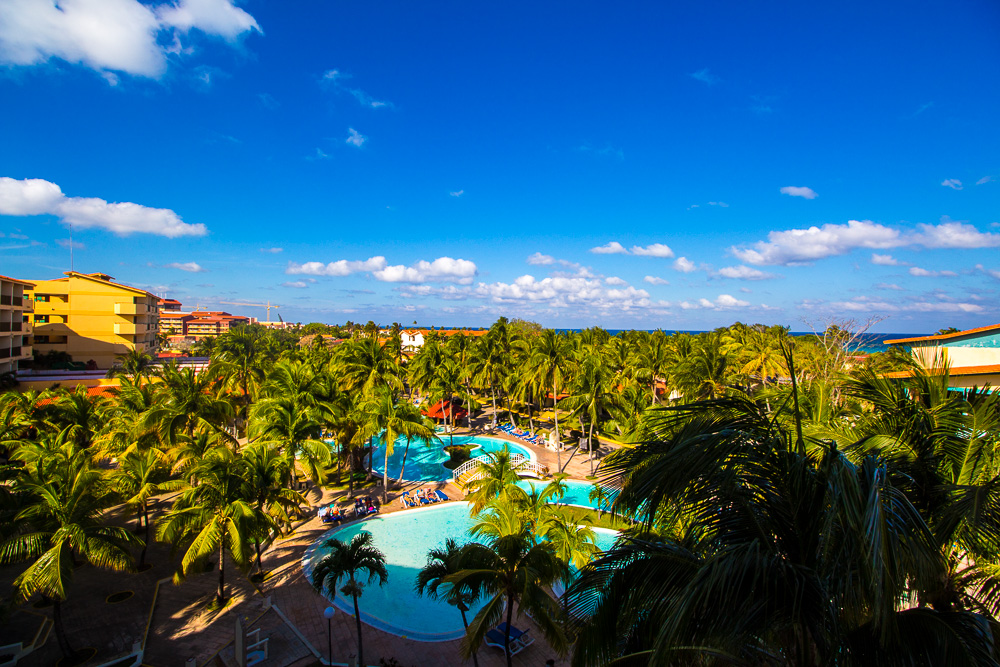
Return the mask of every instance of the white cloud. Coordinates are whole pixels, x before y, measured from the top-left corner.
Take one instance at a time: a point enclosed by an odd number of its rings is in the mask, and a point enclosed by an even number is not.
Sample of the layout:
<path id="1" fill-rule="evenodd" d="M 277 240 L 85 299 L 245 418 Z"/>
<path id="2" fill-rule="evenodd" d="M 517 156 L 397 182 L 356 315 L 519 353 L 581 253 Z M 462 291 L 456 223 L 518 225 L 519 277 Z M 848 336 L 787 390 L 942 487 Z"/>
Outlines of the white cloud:
<path id="1" fill-rule="evenodd" d="M 595 278 L 579 276 L 551 276 L 539 280 L 530 275 L 524 275 L 509 283 L 480 283 L 474 291 L 477 296 L 487 298 L 497 303 L 511 304 L 524 303 L 540 303 L 555 308 L 588 306 L 604 310 L 629 310 L 639 308 L 645 309 L 652 305 L 647 291 L 631 287 L 610 287 L 603 285 L 601 281 Z"/>
<path id="2" fill-rule="evenodd" d="M 900 264 L 900 262 L 889 254 L 881 254 L 873 253 L 871 257 L 871 263 L 876 265 L 887 266 L 896 266 Z"/>
<path id="3" fill-rule="evenodd" d="M 888 283 L 879 283 L 874 286 L 876 290 L 877 289 L 886 290 L 901 291 L 905 291 L 905 289 L 896 284 Z"/>
<path id="4" fill-rule="evenodd" d="M 195 262 L 187 262 L 183 263 L 177 262 L 173 262 L 164 265 L 165 268 L 171 268 L 187 272 L 196 273 L 206 272 L 207 270 Z"/>
<path id="5" fill-rule="evenodd" d="M 56 239 L 56 244 L 63 248 L 70 249 L 82 250 L 86 249 L 86 245 L 78 241 L 73 241 L 69 239 Z"/>
<path id="6" fill-rule="evenodd" d="M 533 265 L 552 265 L 556 260 L 550 255 L 545 255 L 540 252 L 536 252 L 527 258 L 527 263 Z"/>
<path id="7" fill-rule="evenodd" d="M 673 268 L 678 271 L 685 273 L 691 273 L 697 269 L 696 265 L 685 257 L 681 256 L 673 264 Z"/>
<path id="8" fill-rule="evenodd" d="M 674 257 L 674 251 L 667 245 L 659 243 L 655 243 L 644 247 L 636 246 L 632 246 L 631 253 L 638 256 L 648 256 L 664 258 Z"/>
<path id="9" fill-rule="evenodd" d="M 689 74 L 690 77 L 695 79 L 710 86 L 719 82 L 720 78 L 710 73 L 709 68 L 704 68 L 700 70 Z"/>
<path id="10" fill-rule="evenodd" d="M 729 206 L 730 205 L 724 202 L 708 201 L 708 205 L 712 206 L 716 206 L 724 208 L 728 208 Z"/>
<path id="11" fill-rule="evenodd" d="M 955 190 L 962 190 L 963 186 L 961 181 L 957 179 L 946 179 L 940 184 L 943 186 L 948 187 Z"/>
<path id="12" fill-rule="evenodd" d="M 359 148 L 367 141 L 367 137 L 359 133 L 353 128 L 348 128 L 349 135 L 344 142 Z"/>
<path id="13" fill-rule="evenodd" d="M 601 254 L 627 254 L 628 252 L 626 248 L 616 241 L 612 241 L 602 246 L 595 247 L 590 249 L 590 253 Z"/>
<path id="14" fill-rule="evenodd" d="M 1000 280 L 1000 270 L 994 269 L 986 269 L 982 264 L 978 264 L 974 267 L 977 271 L 981 271 L 994 278 Z"/>
<path id="15" fill-rule="evenodd" d="M 956 277 L 958 274 L 952 271 L 947 270 L 939 271 L 928 270 L 920 267 L 912 267 L 908 270 L 910 275 L 918 277 Z"/>
<path id="16" fill-rule="evenodd" d="M 461 197 L 464 193 L 464 189 L 456 191 L 452 191 L 448 194 L 453 197 L 457 197 L 455 198 Z"/>
<path id="17" fill-rule="evenodd" d="M 716 300 L 716 305 L 721 308 L 726 308 L 745 307 L 750 305 L 750 303 L 736 298 L 727 294 L 721 294 Z"/>
<path id="18" fill-rule="evenodd" d="M 0 22 L 0 62 L 11 65 L 27 66 L 42 64 L 53 58 L 83 65 L 102 73 L 112 86 L 118 83 L 115 71 L 157 79 L 166 71 L 168 54 L 188 52 L 180 44 L 180 35 L 196 30 L 210 36 L 220 37 L 232 43 L 244 34 L 261 29 L 253 17 L 227 0 L 180 0 L 151 7 L 136 0 L 3 0 L 3 18 Z"/>
<path id="19" fill-rule="evenodd" d="M 847 301 L 841 301 L 826 303 L 809 301 L 800 303 L 798 307 L 808 310 L 824 310 L 834 312 L 873 312 L 877 313 L 896 312 L 941 313 L 979 313 L 984 311 L 983 307 L 976 304 L 952 301 L 887 301 L 867 296 L 859 296 Z"/>
<path id="20" fill-rule="evenodd" d="M 18 180 L 0 176 L 0 215 L 25 216 L 47 214 L 55 216 L 79 229 L 100 228 L 122 235 L 137 233 L 146 233 L 173 238 L 184 236 L 204 236 L 208 229 L 202 224 L 186 224 L 173 210 L 152 208 L 129 202 L 111 203 L 99 198 L 65 197 L 58 185 L 42 179 L 30 179 Z"/>
<path id="21" fill-rule="evenodd" d="M 283 252 L 283 248 L 277 247 L 270 248 L 260 248 L 260 252 L 264 253 L 275 254 Z"/>
<path id="22" fill-rule="evenodd" d="M 281 286 L 285 287 L 298 289 L 307 288 L 309 285 L 309 283 L 299 280 L 301 281 L 294 281 L 281 283 Z"/>
<path id="23" fill-rule="evenodd" d="M 885 249 L 902 245 L 900 231 L 869 221 L 850 220 L 847 225 L 829 224 L 818 227 L 769 232 L 767 242 L 759 241 L 750 248 L 731 248 L 730 252 L 742 261 L 756 265 L 782 265 L 807 262 L 831 256 L 844 254 L 855 248 Z"/>
<path id="24" fill-rule="evenodd" d="M 383 269 L 388 265 L 384 256 L 375 256 L 363 261 L 339 260 L 325 264 L 321 262 L 308 262 L 301 264 L 290 261 L 285 273 L 291 275 L 307 275 L 340 277 L 359 272 L 371 272 Z"/>
<path id="25" fill-rule="evenodd" d="M 909 237 L 909 242 L 929 248 L 970 249 L 993 247 L 1000 247 L 1000 234 L 979 232 L 973 225 L 958 221 L 953 221 L 945 215 L 939 225 L 917 224 L 918 232 Z"/>
<path id="26" fill-rule="evenodd" d="M 616 276 L 612 276 L 605 279 L 605 284 L 612 286 L 628 286 L 628 282 L 621 278 Z"/>
<path id="27" fill-rule="evenodd" d="M 349 94 L 352 96 L 363 106 L 375 109 L 384 108 L 392 108 L 394 105 L 390 102 L 376 99 L 365 91 L 357 88 L 352 88 L 342 85 L 342 82 L 352 78 L 350 74 L 347 74 L 336 69 L 332 69 L 325 72 L 320 81 L 331 84 L 337 92 Z"/>
<path id="28" fill-rule="evenodd" d="M 659 277 L 646 275 L 643 280 L 648 283 L 652 285 L 670 285 L 669 281 Z"/>
<path id="29" fill-rule="evenodd" d="M 815 198 L 819 195 L 809 187 L 786 186 L 779 189 L 780 193 L 795 197 L 802 197 L 810 200 Z"/>
<path id="30" fill-rule="evenodd" d="M 741 308 L 750 306 L 749 302 L 738 299 L 728 294 L 720 294 L 714 302 L 702 297 L 695 302 L 684 301 L 679 304 L 681 308 L 685 310 L 706 309 L 722 309 Z"/>
<path id="31" fill-rule="evenodd" d="M 742 265 L 726 267 L 719 270 L 715 275 L 727 278 L 746 280 L 764 280 L 777 278 L 780 276 Z"/>
<path id="32" fill-rule="evenodd" d="M 976 185 L 982 185 L 990 182 L 996 180 L 996 177 L 992 176 L 984 176 L 976 181 Z"/>
<path id="33" fill-rule="evenodd" d="M 376 279 L 386 282 L 403 282 L 420 283 L 430 281 L 443 281 L 456 282 L 460 284 L 470 284 L 478 272 L 476 264 L 470 260 L 441 257 L 431 262 L 422 260 L 408 267 L 403 265 L 387 266 L 372 272 Z"/>
<path id="34" fill-rule="evenodd" d="M 979 232 L 973 225 L 943 217 L 940 225 L 918 224 L 916 230 L 906 232 L 869 221 L 850 220 L 846 225 L 828 224 L 818 227 L 769 232 L 767 241 L 759 241 L 751 247 L 731 247 L 730 252 L 742 261 L 756 265 L 785 265 L 805 263 L 832 256 L 843 255 L 857 248 L 886 249 L 907 246 L 931 248 L 975 248 L 1000 247 L 1000 234 Z"/>

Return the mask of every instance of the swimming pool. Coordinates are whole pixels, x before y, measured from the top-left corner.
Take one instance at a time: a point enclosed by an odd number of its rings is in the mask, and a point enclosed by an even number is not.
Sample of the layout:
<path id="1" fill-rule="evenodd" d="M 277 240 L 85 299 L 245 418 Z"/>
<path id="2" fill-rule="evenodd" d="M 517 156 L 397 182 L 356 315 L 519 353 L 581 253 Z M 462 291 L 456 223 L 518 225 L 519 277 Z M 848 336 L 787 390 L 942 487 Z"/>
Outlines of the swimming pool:
<path id="1" fill-rule="evenodd" d="M 346 542 L 362 531 L 373 534 L 373 544 L 385 554 L 389 578 L 385 586 L 367 585 L 358 601 L 362 619 L 367 624 L 396 635 L 419 641 L 451 641 L 465 635 L 459 610 L 445 602 L 418 596 L 414 589 L 417 573 L 426 563 L 427 552 L 432 548 L 443 546 L 446 539 L 453 538 L 461 545 L 470 541 L 468 531 L 474 523 L 466 502 L 456 502 L 434 507 L 421 508 L 375 517 L 327 532 L 308 548 L 302 559 L 304 572 L 310 583 L 314 565 L 325 554 L 321 544 L 332 536 Z M 596 528 L 598 548 L 606 551 L 614 544 L 616 532 Z M 353 616 L 353 601 L 338 592 L 332 603 L 342 611 Z M 467 614 L 470 621 L 483 603 L 476 603 Z"/>
<path id="2" fill-rule="evenodd" d="M 453 443 L 448 436 L 442 436 L 442 444 L 432 443 L 429 447 L 418 441 L 411 441 L 406 458 L 404 473 L 406 481 L 445 481 L 451 479 L 453 472 L 442 465 L 451 458 L 443 448 Z M 505 440 L 483 436 L 455 436 L 453 444 L 458 445 L 472 444 L 478 446 L 472 453 L 472 457 L 481 456 L 488 452 L 501 450 L 506 444 L 513 453 L 519 453 L 529 459 L 534 459 L 532 452 L 523 446 Z M 395 442 L 393 452 L 388 461 L 389 474 L 391 478 L 398 479 L 403 463 L 403 457 L 406 450 L 406 437 L 399 437 Z M 380 439 L 374 452 L 373 469 L 380 475 L 385 473 L 385 443 Z"/>
<path id="3" fill-rule="evenodd" d="M 557 501 L 558 504 L 571 505 L 596 509 L 598 508 L 597 502 L 590 500 L 589 495 L 594 487 L 592 483 L 574 480 L 565 480 L 566 491 L 563 497 Z M 516 483 L 520 487 L 528 491 L 535 488 L 542 489 L 546 483 L 536 481 L 522 480 Z M 608 511 L 608 501 L 605 501 L 601 510 Z M 611 495 L 615 492 L 609 492 Z"/>

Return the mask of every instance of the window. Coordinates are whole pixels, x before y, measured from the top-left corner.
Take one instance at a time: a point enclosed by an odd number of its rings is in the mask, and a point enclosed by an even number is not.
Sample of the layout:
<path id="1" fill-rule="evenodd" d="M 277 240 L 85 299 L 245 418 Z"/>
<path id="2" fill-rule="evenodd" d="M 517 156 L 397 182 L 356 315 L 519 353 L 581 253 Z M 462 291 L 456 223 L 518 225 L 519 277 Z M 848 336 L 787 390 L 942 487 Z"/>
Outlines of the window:
<path id="1" fill-rule="evenodd" d="M 50 300 L 50 296 L 45 294 L 35 295 L 35 301 L 38 302 L 49 302 Z"/>
<path id="2" fill-rule="evenodd" d="M 37 335 L 33 337 L 36 344 L 49 344 L 49 336 L 45 335 Z"/>
<path id="3" fill-rule="evenodd" d="M 40 324 L 45 324 L 49 323 L 49 315 L 35 315 L 35 320 L 34 318 L 35 323 Z"/>

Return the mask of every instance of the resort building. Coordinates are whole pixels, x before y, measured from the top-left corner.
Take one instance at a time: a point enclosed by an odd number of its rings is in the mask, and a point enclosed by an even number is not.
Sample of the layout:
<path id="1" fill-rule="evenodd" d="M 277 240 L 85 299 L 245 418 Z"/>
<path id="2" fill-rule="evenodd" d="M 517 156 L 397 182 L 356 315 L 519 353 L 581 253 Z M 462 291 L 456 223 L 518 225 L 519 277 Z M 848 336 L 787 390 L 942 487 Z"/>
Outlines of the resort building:
<path id="1" fill-rule="evenodd" d="M 415 352 L 421 348 L 429 336 L 434 335 L 444 338 L 460 335 L 475 337 L 483 336 L 489 331 L 485 329 L 433 329 L 429 330 L 425 329 L 409 329 L 400 332 L 401 338 L 401 346 L 404 352 Z"/>
<path id="2" fill-rule="evenodd" d="M 33 302 L 34 348 L 37 352 L 59 351 L 68 353 L 75 362 L 94 363 L 98 369 L 110 369 L 117 356 L 134 349 L 153 354 L 157 348 L 158 298 L 147 291 L 113 282 L 112 276 L 101 273 L 84 274 L 70 271 L 61 279 L 29 281 L 28 295 Z"/>
<path id="3" fill-rule="evenodd" d="M 0 374 L 18 371 L 20 361 L 32 358 L 31 336 L 32 332 L 31 314 L 32 310 L 32 302 L 26 298 L 26 290 L 30 288 L 31 283 L 0 275 Z"/>
<path id="4" fill-rule="evenodd" d="M 186 321 L 184 334 L 186 337 L 198 339 L 208 337 L 215 337 L 227 332 L 235 326 L 249 324 L 250 318 L 243 316 L 236 316 L 224 311 L 194 311 L 190 313 L 191 319 Z"/>
<path id="5" fill-rule="evenodd" d="M 987 326 L 954 333 L 901 339 L 886 340 L 884 344 L 908 346 L 916 362 L 921 368 L 940 372 L 946 365 L 949 369 L 949 386 L 956 388 L 968 388 L 989 385 L 995 389 L 1000 387 L 1000 324 Z"/>

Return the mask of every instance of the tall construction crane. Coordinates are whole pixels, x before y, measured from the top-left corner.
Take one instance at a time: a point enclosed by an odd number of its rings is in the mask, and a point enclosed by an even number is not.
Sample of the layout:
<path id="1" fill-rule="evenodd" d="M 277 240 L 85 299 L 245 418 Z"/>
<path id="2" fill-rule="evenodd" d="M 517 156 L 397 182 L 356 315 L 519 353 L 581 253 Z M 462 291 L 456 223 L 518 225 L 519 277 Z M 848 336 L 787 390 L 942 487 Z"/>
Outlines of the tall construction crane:
<path id="1" fill-rule="evenodd" d="M 262 307 L 267 309 L 267 322 L 270 322 L 270 309 L 274 308 L 277 309 L 281 307 L 277 305 L 272 305 L 269 301 L 265 304 L 260 304 L 241 302 L 235 302 L 221 301 L 218 303 L 229 305 L 233 305 L 249 307 Z"/>

